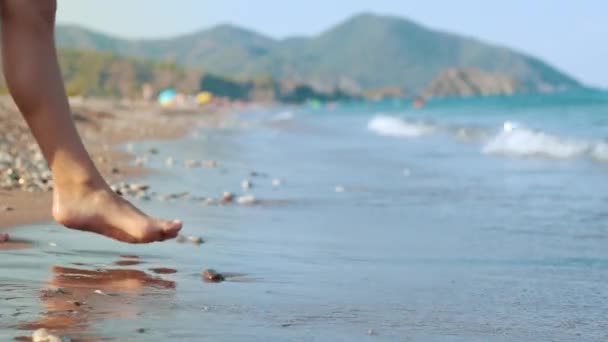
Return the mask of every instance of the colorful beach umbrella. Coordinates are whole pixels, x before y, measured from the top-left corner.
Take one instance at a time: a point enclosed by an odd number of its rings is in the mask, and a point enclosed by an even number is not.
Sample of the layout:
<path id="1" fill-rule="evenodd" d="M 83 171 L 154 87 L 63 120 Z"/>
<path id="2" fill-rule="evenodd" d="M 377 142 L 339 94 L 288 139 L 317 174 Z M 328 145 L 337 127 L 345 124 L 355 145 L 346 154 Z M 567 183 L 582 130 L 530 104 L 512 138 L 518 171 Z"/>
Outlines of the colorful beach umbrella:
<path id="1" fill-rule="evenodd" d="M 163 106 L 168 106 L 172 105 L 176 98 L 177 94 L 176 90 L 171 88 L 170 89 L 166 89 L 160 92 L 158 96 L 158 103 Z"/>

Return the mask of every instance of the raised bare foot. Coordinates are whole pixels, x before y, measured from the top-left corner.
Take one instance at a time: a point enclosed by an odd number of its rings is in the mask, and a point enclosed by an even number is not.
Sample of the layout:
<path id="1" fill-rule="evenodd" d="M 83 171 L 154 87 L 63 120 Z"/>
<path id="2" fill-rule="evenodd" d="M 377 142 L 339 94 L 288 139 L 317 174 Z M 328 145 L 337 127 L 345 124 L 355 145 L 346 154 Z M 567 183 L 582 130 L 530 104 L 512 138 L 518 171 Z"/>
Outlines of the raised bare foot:
<path id="1" fill-rule="evenodd" d="M 150 243 L 175 238 L 182 227 L 182 223 L 178 220 L 172 221 L 162 220 L 149 217 L 124 199 L 113 192 L 106 185 L 94 188 L 85 186 L 76 187 L 72 186 L 56 187 L 53 202 L 53 217 L 59 223 L 69 228 L 97 233 L 126 243 Z"/>

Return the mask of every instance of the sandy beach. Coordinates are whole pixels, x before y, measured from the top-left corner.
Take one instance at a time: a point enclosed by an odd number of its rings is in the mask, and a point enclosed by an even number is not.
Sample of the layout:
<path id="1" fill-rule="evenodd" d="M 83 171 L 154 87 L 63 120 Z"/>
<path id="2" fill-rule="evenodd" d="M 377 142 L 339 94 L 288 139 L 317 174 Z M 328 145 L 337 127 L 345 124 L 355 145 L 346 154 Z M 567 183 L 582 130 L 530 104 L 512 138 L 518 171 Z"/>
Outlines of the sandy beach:
<path id="1" fill-rule="evenodd" d="M 151 139 L 158 140 L 178 138 L 190 130 L 206 125 L 214 125 L 221 121 L 221 114 L 226 112 L 227 108 L 213 107 L 185 110 L 162 108 L 154 104 L 127 104 L 111 100 L 93 99 L 85 101 L 80 99 L 72 101 L 73 115 L 80 133 L 97 166 L 110 184 L 138 177 L 148 172 L 144 167 L 133 163 L 133 155 L 115 147 L 121 144 Z M 42 185 L 36 177 L 43 173 L 48 173 L 46 165 L 23 119 L 11 99 L 3 96 L 0 100 L 0 131 L 5 134 L 4 139 L 0 139 L 0 177 L 4 182 L 0 184 L 0 233 L 17 226 L 52 220 L 50 209 L 52 196 L 50 176 L 46 175 Z M 0 244 L 0 249 L 22 247 L 24 244 L 12 243 Z M 18 175 L 13 183 L 7 183 L 11 170 L 15 170 Z"/>
<path id="2" fill-rule="evenodd" d="M 94 107 L 98 113 L 136 113 L 128 120 L 96 118 L 108 128 L 88 129 L 83 121 L 78 122 L 91 150 L 115 186 L 144 211 L 157 216 L 183 219 L 183 239 L 148 245 L 129 245 L 92 234 L 66 229 L 41 217 L 39 223 L 29 222 L 7 231 L 16 243 L 0 255 L 0 340 L 26 340 L 40 327 L 75 341 L 199 341 L 203 340 L 360 341 L 606 341 L 607 259 L 606 200 L 605 126 L 596 128 L 591 124 L 604 117 L 607 98 L 587 106 L 596 94 L 571 94 L 570 106 L 562 106 L 563 96 L 523 97 L 432 102 L 422 109 L 412 110 L 409 103 L 345 104 L 324 108 L 298 107 L 249 107 L 224 113 L 151 112 Z M 27 205 L 35 199 L 45 208 L 44 192 L 31 193 L 6 191 Z M 521 128 L 505 132 L 504 123 L 510 120 L 541 128 L 541 132 Z M 118 146 L 103 142 L 116 131 Z M 146 118 L 163 127 L 147 129 Z M 187 124 L 168 130 L 169 124 L 181 121 Z M 572 139 L 572 127 L 578 127 L 579 140 Z M 13 212 L 0 213 L 14 215 L 21 208 L 15 200 Z M 125 136 L 141 139 L 131 143 Z"/>

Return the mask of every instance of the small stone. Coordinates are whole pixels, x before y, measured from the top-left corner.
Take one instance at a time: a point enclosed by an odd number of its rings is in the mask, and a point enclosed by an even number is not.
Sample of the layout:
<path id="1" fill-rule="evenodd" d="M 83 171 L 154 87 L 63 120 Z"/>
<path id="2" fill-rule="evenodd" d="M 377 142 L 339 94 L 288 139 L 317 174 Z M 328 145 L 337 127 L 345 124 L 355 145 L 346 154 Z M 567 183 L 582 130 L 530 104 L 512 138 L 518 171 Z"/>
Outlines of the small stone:
<path id="1" fill-rule="evenodd" d="M 174 159 L 172 157 L 168 157 L 165 161 L 165 164 L 170 167 L 173 166 L 174 162 Z"/>
<path id="2" fill-rule="evenodd" d="M 143 328 L 139 328 L 135 330 L 137 331 L 135 332 L 142 334 L 147 332 L 147 330 Z"/>
<path id="3" fill-rule="evenodd" d="M 109 295 L 100 290 L 95 290 L 94 293 L 100 295 L 104 296 L 108 296 Z"/>
<path id="4" fill-rule="evenodd" d="M 155 155 L 159 154 L 159 150 L 155 148 L 151 148 L 148 152 L 153 155 Z"/>
<path id="5" fill-rule="evenodd" d="M 237 198 L 236 202 L 241 205 L 252 205 L 257 203 L 258 201 L 255 196 L 251 195 L 245 195 L 247 196 L 242 196 L 238 198 Z"/>
<path id="6" fill-rule="evenodd" d="M 217 162 L 213 160 L 208 160 L 203 162 L 202 164 L 206 167 L 210 168 L 214 168 L 217 167 Z"/>
<path id="7" fill-rule="evenodd" d="M 200 167 L 201 163 L 199 161 L 193 160 L 186 160 L 184 163 L 185 166 L 189 168 L 193 168 Z"/>
<path id="8" fill-rule="evenodd" d="M 130 191 L 135 192 L 144 192 L 148 190 L 149 190 L 150 186 L 143 184 L 133 183 L 135 184 L 130 184 L 128 187 Z"/>
<path id="9" fill-rule="evenodd" d="M 248 189 L 252 188 L 253 185 L 251 181 L 246 179 L 241 182 L 241 186 L 244 190 L 248 190 Z"/>
<path id="10" fill-rule="evenodd" d="M 233 194 L 229 192 L 224 192 L 222 196 L 222 198 L 220 202 L 223 203 L 223 204 L 232 202 L 234 199 L 234 194 Z"/>
<path id="11" fill-rule="evenodd" d="M 184 243 L 188 242 L 188 238 L 183 235 L 178 235 L 177 239 L 176 237 L 176 242 L 179 243 Z"/>
<path id="12" fill-rule="evenodd" d="M 272 186 L 276 188 L 280 187 L 281 185 L 282 187 L 282 180 L 278 179 L 273 179 L 272 182 Z"/>
<path id="13" fill-rule="evenodd" d="M 208 206 L 215 205 L 216 203 L 216 201 L 212 198 L 205 198 L 202 202 L 203 206 Z"/>
<path id="14" fill-rule="evenodd" d="M 368 335 L 371 336 L 376 336 L 379 334 L 373 329 L 369 329 L 368 331 Z"/>
<path id="15" fill-rule="evenodd" d="M 336 186 L 335 189 L 336 192 L 339 193 L 343 193 L 345 190 L 346 189 L 342 186 Z"/>
<path id="16" fill-rule="evenodd" d="M 203 272 L 203 277 L 204 281 L 209 282 L 221 282 L 225 280 L 225 277 L 221 274 L 212 269 L 208 269 Z"/>
<path id="17" fill-rule="evenodd" d="M 121 171 L 117 168 L 115 167 L 111 169 L 111 173 L 114 174 L 119 174 L 120 172 Z"/>
<path id="18" fill-rule="evenodd" d="M 204 241 L 201 237 L 197 236 L 190 236 L 186 238 L 188 239 L 187 240 L 192 243 L 197 244 L 202 244 Z"/>
<path id="19" fill-rule="evenodd" d="M 15 211 L 14 210 L 14 208 L 9 206 L 0 206 L 0 211 L 7 212 Z"/>
<path id="20" fill-rule="evenodd" d="M 143 157 L 139 157 L 135 159 L 134 164 L 134 165 L 138 166 L 142 166 L 146 164 L 147 162 L 147 158 Z"/>
<path id="21" fill-rule="evenodd" d="M 57 244 L 53 242 L 50 242 L 49 245 L 51 247 L 57 247 Z"/>
<path id="22" fill-rule="evenodd" d="M 0 233 L 0 243 L 5 243 L 9 241 L 10 239 L 10 238 L 9 234 L 5 233 Z"/>

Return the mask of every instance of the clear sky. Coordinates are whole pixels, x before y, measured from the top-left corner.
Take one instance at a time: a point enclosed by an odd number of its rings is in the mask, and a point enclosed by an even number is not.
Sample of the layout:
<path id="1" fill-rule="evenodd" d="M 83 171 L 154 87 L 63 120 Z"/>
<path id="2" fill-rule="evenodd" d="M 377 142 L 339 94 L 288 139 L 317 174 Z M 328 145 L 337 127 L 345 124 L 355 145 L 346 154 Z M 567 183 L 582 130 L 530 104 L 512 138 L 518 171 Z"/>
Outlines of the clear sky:
<path id="1" fill-rule="evenodd" d="M 166 37 L 196 31 L 221 23 L 232 23 L 278 38 L 294 35 L 315 35 L 352 15 L 365 11 L 405 17 L 430 27 L 474 37 L 490 42 L 508 46 L 541 58 L 589 85 L 608 87 L 608 0 L 384 0 L 147 0 L 59 0 L 58 22 L 76 24 L 127 38 L 147 38 Z"/>

